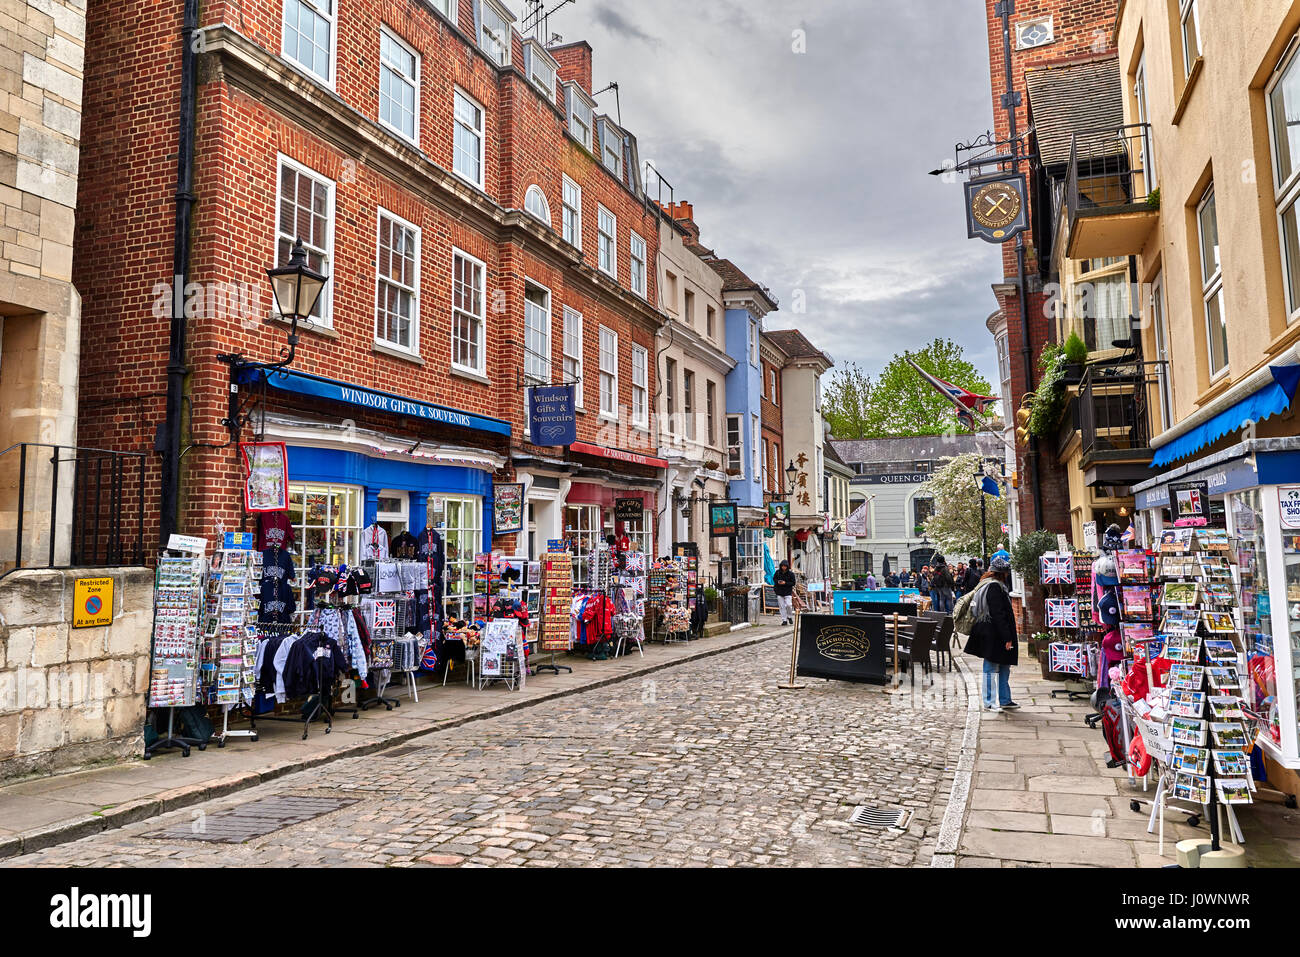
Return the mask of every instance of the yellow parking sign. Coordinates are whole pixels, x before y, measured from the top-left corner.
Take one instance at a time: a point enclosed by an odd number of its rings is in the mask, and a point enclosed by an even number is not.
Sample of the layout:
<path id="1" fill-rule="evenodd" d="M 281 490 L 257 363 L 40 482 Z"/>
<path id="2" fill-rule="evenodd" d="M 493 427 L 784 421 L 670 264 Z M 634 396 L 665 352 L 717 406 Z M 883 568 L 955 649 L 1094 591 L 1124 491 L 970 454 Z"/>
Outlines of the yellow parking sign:
<path id="1" fill-rule="evenodd" d="M 74 591 L 73 626 L 79 628 L 112 625 L 114 611 L 114 578 L 85 578 L 75 580 Z"/>

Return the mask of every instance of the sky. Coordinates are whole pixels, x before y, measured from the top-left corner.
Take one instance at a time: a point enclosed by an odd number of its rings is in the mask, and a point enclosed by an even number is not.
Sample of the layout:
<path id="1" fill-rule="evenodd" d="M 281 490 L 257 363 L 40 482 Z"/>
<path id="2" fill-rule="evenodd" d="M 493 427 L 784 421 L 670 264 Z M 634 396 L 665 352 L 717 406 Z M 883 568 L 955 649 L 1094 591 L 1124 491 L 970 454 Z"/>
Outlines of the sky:
<path id="1" fill-rule="evenodd" d="M 990 288 L 1002 272 L 997 248 L 966 237 L 961 184 L 926 175 L 953 157 L 953 144 L 972 139 L 993 125 L 983 2 L 962 0 L 578 0 L 560 8 L 551 0 L 550 32 L 592 44 L 595 90 L 617 80 L 623 124 L 637 137 L 641 154 L 673 185 L 675 199 L 693 202 L 703 242 L 773 291 L 783 308 L 768 318 L 769 328 L 798 328 L 840 365 L 855 362 L 874 375 L 895 353 L 945 335 L 957 340 L 990 383 L 996 381 L 996 359 L 985 321 L 997 305 Z M 616 112 L 613 92 L 597 97 L 601 108 Z M 806 312 L 791 312 L 800 297 Z"/>

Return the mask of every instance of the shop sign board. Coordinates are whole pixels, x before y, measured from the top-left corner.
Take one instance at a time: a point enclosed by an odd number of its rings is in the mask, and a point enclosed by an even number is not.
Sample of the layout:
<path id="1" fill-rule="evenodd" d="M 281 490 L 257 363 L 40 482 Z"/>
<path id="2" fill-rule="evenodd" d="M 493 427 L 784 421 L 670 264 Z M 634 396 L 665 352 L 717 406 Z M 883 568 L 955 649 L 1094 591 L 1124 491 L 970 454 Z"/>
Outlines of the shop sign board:
<path id="1" fill-rule="evenodd" d="M 573 385 L 537 386 L 529 389 L 529 433 L 532 441 L 541 446 L 570 446 L 577 440 L 576 423 L 575 392 Z"/>
<path id="2" fill-rule="evenodd" d="M 791 503 L 787 502 L 771 502 L 768 507 L 768 528 L 774 531 L 783 530 L 789 530 L 791 526 Z"/>
<path id="3" fill-rule="evenodd" d="M 1207 525 L 1210 503 L 1209 486 L 1207 480 L 1187 482 L 1171 483 L 1169 487 L 1169 501 L 1175 517 L 1174 527 L 1201 527 Z"/>
<path id="4" fill-rule="evenodd" d="M 807 613 L 800 615 L 796 664 L 797 675 L 818 678 L 882 684 L 887 682 L 886 659 L 885 618 Z"/>
<path id="5" fill-rule="evenodd" d="M 738 518 L 737 505 L 733 503 L 715 504 L 710 506 L 710 514 L 711 534 L 714 538 L 734 536 L 738 534 Z"/>
<path id="6" fill-rule="evenodd" d="M 637 522 L 642 519 L 645 507 L 642 498 L 616 498 L 615 503 L 615 520 L 620 523 Z"/>
<path id="7" fill-rule="evenodd" d="M 205 553 L 207 545 L 206 539 L 198 537 L 175 534 L 170 534 L 167 549 L 192 554 L 201 554 Z"/>
<path id="8" fill-rule="evenodd" d="M 1280 486 L 1278 490 L 1280 507 L 1280 514 L 1282 527 L 1288 529 L 1300 529 L 1300 486 Z"/>
<path id="9" fill-rule="evenodd" d="M 522 531 L 523 525 L 523 483 L 494 485 L 493 530 L 494 534 L 507 534 Z"/>
<path id="10" fill-rule="evenodd" d="M 106 626 L 112 624 L 114 613 L 114 578 L 79 578 L 74 581 L 73 628 L 79 628 Z"/>

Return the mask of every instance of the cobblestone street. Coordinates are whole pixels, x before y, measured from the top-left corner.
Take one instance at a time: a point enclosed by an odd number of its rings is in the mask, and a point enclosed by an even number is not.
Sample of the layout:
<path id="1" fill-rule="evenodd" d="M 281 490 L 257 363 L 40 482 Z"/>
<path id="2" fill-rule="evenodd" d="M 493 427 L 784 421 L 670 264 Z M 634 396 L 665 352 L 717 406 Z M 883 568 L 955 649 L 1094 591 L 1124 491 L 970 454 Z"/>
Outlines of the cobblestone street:
<path id="1" fill-rule="evenodd" d="M 807 678 L 805 691 L 777 691 L 789 665 L 789 645 L 779 639 L 416 739 L 410 745 L 367 756 L 340 760 L 191 808 L 4 862 L 8 865 L 282 865 L 506 865 L 561 866 L 827 865 L 926 866 L 946 807 L 966 712 L 965 690 L 958 674 L 942 675 L 923 695 Z M 905 831 L 863 828 L 847 821 L 858 804 L 907 808 L 914 812 Z"/>

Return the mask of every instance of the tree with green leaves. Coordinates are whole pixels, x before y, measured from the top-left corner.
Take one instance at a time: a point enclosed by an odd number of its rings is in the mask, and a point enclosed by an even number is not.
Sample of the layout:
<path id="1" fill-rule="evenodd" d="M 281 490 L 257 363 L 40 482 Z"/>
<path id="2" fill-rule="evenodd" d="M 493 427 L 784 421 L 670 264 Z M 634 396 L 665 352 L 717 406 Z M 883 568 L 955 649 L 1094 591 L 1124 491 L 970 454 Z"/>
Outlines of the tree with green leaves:
<path id="1" fill-rule="evenodd" d="M 871 403 L 872 385 L 870 378 L 853 362 L 836 370 L 825 389 L 823 397 L 824 414 L 831 427 L 831 434 L 838 439 L 860 439 L 871 438 L 878 434 L 873 428 Z"/>
<path id="2" fill-rule="evenodd" d="M 984 539 L 981 533 L 980 514 L 980 498 L 985 498 L 985 517 L 984 528 L 990 553 L 1006 544 L 1007 537 L 1000 528 L 1008 520 L 1005 494 L 995 497 L 982 492 L 977 472 L 981 470 L 981 454 L 969 453 L 954 457 L 945 464 L 918 490 L 918 494 L 932 496 L 934 510 L 924 527 L 926 535 L 949 554 L 978 556 L 982 555 Z"/>
<path id="3" fill-rule="evenodd" d="M 936 377 L 980 395 L 992 395 L 991 386 L 965 357 L 962 347 L 950 339 L 937 338 L 920 349 L 896 354 L 872 385 L 867 419 L 877 436 L 909 436 L 942 435 L 957 427 L 953 403 L 937 392 L 908 362 L 908 358 Z"/>

